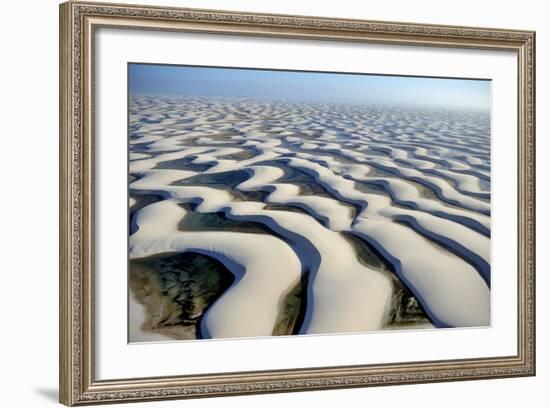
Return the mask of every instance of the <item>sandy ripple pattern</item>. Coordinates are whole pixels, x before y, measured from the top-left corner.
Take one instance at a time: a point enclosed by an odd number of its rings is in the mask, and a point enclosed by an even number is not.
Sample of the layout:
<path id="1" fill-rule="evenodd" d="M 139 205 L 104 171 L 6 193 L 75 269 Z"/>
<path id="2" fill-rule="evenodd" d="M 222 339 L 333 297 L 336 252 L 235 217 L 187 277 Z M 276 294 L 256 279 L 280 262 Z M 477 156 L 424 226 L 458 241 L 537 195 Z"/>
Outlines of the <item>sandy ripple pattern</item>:
<path id="1" fill-rule="evenodd" d="M 347 333 L 386 329 L 393 309 L 397 282 L 411 292 L 429 319 L 428 328 L 490 326 L 491 266 L 490 117 L 489 113 L 397 107 L 234 98 L 134 94 L 130 96 L 129 127 L 130 261 L 163 254 L 190 251 L 206 255 L 222 263 L 233 275 L 236 281 L 208 307 L 200 322 L 201 338 L 271 336 L 285 295 L 304 280 L 305 304 L 297 334 Z M 266 229 L 264 233 L 234 230 L 186 230 L 181 221 L 193 214 L 222 214 L 228 221 L 253 223 Z M 389 269 L 385 271 L 361 260 L 352 239 L 370 248 Z M 145 318 L 143 307 L 131 298 L 130 321 L 138 323 Z M 137 205 L 144 196 L 159 197 L 149 204 Z M 150 339 L 163 339 L 159 334 L 151 334 Z"/>

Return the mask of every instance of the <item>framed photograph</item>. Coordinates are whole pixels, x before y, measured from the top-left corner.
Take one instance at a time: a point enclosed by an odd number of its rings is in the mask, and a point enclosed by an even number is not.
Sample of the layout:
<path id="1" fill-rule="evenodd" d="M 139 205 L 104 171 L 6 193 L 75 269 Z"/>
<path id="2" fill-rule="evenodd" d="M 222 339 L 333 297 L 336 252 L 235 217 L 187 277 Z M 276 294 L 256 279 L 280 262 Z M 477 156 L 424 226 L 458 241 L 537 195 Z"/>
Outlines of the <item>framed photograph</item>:
<path id="1" fill-rule="evenodd" d="M 151 400 L 524 376 L 535 375 L 535 32 L 525 31 L 142 6 L 70 2 L 60 5 L 60 401 L 67 405 Z"/>

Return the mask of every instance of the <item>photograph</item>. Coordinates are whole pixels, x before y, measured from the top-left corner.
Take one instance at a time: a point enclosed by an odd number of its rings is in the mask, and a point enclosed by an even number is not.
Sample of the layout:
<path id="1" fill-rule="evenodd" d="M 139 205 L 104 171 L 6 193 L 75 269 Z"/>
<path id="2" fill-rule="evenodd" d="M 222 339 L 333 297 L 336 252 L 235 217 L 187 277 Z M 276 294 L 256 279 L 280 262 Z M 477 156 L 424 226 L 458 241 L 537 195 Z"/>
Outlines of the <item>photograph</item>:
<path id="1" fill-rule="evenodd" d="M 283 336 L 344 334 L 394 330 L 432 330 L 491 326 L 491 197 L 492 81 L 487 78 L 462 78 L 386 75 L 377 73 L 303 71 L 127 62 L 128 211 L 128 339 L 129 343 Z"/>

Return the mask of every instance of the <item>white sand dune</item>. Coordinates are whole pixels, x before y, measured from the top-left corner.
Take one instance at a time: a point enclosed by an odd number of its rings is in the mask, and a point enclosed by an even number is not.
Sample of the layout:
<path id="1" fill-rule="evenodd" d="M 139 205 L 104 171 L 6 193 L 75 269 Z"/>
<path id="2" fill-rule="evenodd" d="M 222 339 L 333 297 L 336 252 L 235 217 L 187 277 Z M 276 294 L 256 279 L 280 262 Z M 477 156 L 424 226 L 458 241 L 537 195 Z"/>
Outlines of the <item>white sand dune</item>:
<path id="1" fill-rule="evenodd" d="M 316 218 L 325 222 L 332 231 L 340 231 L 349 229 L 352 219 L 352 208 L 335 199 L 319 196 L 308 196 L 300 195 L 300 188 L 292 184 L 273 183 L 282 176 L 282 170 L 276 167 L 260 166 L 254 166 L 247 169 L 253 172 L 251 178 L 235 187 L 243 191 L 270 191 L 271 193 L 265 198 L 266 202 L 280 204 L 293 205 L 304 209 Z"/>
<path id="2" fill-rule="evenodd" d="M 353 230 L 371 243 L 392 262 L 398 275 L 409 285 L 424 302 L 424 306 L 431 317 L 438 323 L 449 327 L 482 326 L 490 323 L 490 294 L 489 289 L 477 271 L 462 259 L 436 247 L 427 240 L 418 239 L 418 234 L 404 226 L 382 220 L 374 220 L 370 218 L 359 218 Z"/>
<path id="3" fill-rule="evenodd" d="M 306 313 L 307 333 L 320 333 L 380 329 L 385 322 L 388 300 L 391 293 L 390 277 L 363 266 L 357 259 L 350 244 L 338 233 L 325 228 L 308 215 L 293 212 L 263 210 L 263 203 L 232 202 L 229 193 L 205 187 L 183 186 L 165 186 L 172 189 L 175 199 L 184 202 L 202 202 L 195 211 L 216 212 L 226 209 L 230 218 L 259 222 L 266 225 L 282 236 L 295 241 L 295 252 L 315 276 L 311 287 L 313 300 Z M 130 258 L 138 258 L 171 251 L 180 251 L 185 249 L 182 238 L 185 234 L 195 241 L 198 233 L 178 233 L 178 240 L 168 232 L 183 218 L 184 210 L 177 206 L 177 215 L 173 216 L 162 203 L 169 203 L 172 208 L 174 201 L 166 201 L 148 206 L 138 212 L 137 221 L 140 230 L 131 237 Z M 264 251 L 262 239 L 257 239 L 258 235 L 242 234 L 248 236 L 246 241 L 221 232 L 208 234 L 208 239 L 229 240 L 238 248 L 245 246 L 265 262 L 269 258 Z M 208 318 L 206 324 L 210 336 L 217 337 L 239 337 L 243 335 L 238 326 L 230 333 L 226 331 L 219 335 L 219 331 L 211 329 Z M 224 306 L 239 299 L 232 297 L 226 300 L 226 294 L 222 297 Z M 285 268 L 281 261 L 273 260 L 273 268 Z M 150 220 L 150 229 L 143 230 L 143 219 Z M 137 246 L 133 245 L 135 236 L 144 242 Z M 216 257 L 214 251 L 208 254 Z"/>
<path id="4" fill-rule="evenodd" d="M 208 310 L 200 325 L 204 336 L 214 338 L 271 335 L 284 297 L 307 271 L 307 300 L 300 333 L 325 333 L 380 330 L 388 323 L 394 290 L 390 274 L 366 266 L 342 232 L 350 233 L 369 244 L 391 266 L 399 280 L 412 292 L 432 321 L 410 327 L 449 327 L 481 326 L 490 324 L 490 158 L 488 118 L 480 113 L 477 123 L 470 112 L 463 120 L 460 112 L 439 113 L 349 106 L 339 111 L 336 105 L 256 101 L 233 98 L 134 96 L 131 109 L 130 172 L 137 179 L 130 184 L 132 206 L 140 194 L 153 194 L 164 199 L 138 209 L 133 217 L 137 228 L 130 238 L 130 258 L 135 259 L 168 252 L 194 251 L 218 259 L 238 278 Z M 222 213 L 227 219 L 261 224 L 274 235 L 231 231 L 181 231 L 177 225 L 187 215 L 182 203 L 193 203 L 193 212 Z M 135 322 L 144 317 L 135 301 L 130 311 Z M 304 193 L 302 183 L 317 185 L 314 193 Z M 204 183 L 183 182 L 200 175 Z M 141 340 L 147 335 L 134 330 Z M 431 123 L 441 124 L 439 131 Z"/>
<path id="5" fill-rule="evenodd" d="M 402 168 L 388 160 L 379 160 L 372 160 L 372 164 L 379 166 L 383 169 L 395 172 L 397 175 L 409 180 L 416 181 L 431 187 L 439 193 L 445 201 L 462 207 L 470 210 L 479 212 L 488 215 L 490 214 L 490 204 L 466 195 L 458 191 L 445 180 L 434 176 L 427 175 L 415 169 L 406 168 Z"/>
<path id="6" fill-rule="evenodd" d="M 265 234 L 250 234 L 234 232 L 191 232 L 179 231 L 176 226 L 187 213 L 174 200 L 165 200 L 145 207 L 138 212 L 136 222 L 139 228 L 130 238 L 130 259 L 178 251 L 192 251 L 209 255 L 219 260 L 234 274 L 236 281 L 208 311 L 203 322 L 207 335 L 214 337 L 238 337 L 271 335 L 278 315 L 280 297 L 298 283 L 301 273 L 300 262 L 292 250 L 278 238 Z"/>

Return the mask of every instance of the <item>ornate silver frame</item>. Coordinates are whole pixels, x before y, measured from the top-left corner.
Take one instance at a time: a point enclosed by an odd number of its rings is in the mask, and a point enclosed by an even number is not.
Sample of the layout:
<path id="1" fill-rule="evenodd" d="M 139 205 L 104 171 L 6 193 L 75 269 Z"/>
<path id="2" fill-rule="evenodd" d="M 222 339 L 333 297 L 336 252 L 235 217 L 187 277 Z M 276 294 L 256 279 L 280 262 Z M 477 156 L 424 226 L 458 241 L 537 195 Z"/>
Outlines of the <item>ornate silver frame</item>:
<path id="1" fill-rule="evenodd" d="M 535 375 L 535 32 L 526 31 L 325 18 L 111 4 L 69 2 L 60 5 L 60 401 L 65 405 L 149 400 L 355 387 L 524 376 Z M 94 373 L 94 260 L 93 233 L 94 196 L 93 61 L 94 33 L 97 27 L 133 28 L 131 29 L 211 33 L 235 35 L 373 42 L 386 44 L 421 45 L 514 51 L 517 55 L 518 67 L 518 309 L 518 347 L 516 355 L 487 358 L 372 365 L 363 365 L 238 373 L 128 379 L 96 380 Z"/>

